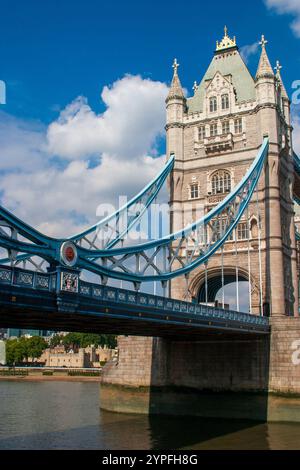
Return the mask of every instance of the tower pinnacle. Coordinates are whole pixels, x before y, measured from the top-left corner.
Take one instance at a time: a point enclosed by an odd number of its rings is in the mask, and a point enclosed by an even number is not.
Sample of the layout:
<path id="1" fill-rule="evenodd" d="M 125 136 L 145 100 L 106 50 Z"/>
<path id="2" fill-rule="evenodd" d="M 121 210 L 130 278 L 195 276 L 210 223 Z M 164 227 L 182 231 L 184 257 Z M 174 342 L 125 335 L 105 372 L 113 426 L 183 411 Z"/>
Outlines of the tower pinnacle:
<path id="1" fill-rule="evenodd" d="M 279 61 L 277 59 L 276 64 L 277 65 L 273 68 L 276 70 L 276 76 L 280 76 L 280 71 L 282 68 L 282 66 L 281 66 Z"/>
<path id="2" fill-rule="evenodd" d="M 281 89 L 281 94 L 282 98 L 289 100 L 289 98 L 281 76 L 281 71 L 282 67 L 279 61 L 279 60 L 276 61 L 276 65 L 274 68 L 276 72 L 276 75 L 277 85 L 278 83 Z"/>
<path id="3" fill-rule="evenodd" d="M 273 69 L 272 69 L 266 50 L 266 44 L 269 42 L 266 40 L 264 35 L 262 35 L 260 43 L 262 50 L 256 76 L 256 79 L 264 77 L 274 77 Z"/>
<path id="4" fill-rule="evenodd" d="M 176 98 L 185 99 L 183 91 L 178 74 L 178 68 L 180 64 L 178 63 L 176 58 L 175 57 L 172 67 L 174 71 L 172 80 L 168 96 L 166 101 L 168 101 L 173 98 Z"/>

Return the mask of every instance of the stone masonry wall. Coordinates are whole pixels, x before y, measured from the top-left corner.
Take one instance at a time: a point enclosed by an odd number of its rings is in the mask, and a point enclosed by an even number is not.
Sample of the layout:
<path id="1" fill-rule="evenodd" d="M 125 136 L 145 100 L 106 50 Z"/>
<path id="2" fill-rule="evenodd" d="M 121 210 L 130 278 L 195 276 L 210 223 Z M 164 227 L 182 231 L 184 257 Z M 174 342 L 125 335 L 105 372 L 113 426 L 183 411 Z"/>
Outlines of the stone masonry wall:
<path id="1" fill-rule="evenodd" d="M 272 332 L 271 337 L 237 338 L 217 338 L 213 340 L 189 341 L 174 341 L 156 338 L 144 337 L 128 337 L 122 336 L 118 337 L 119 357 L 117 362 L 111 362 L 105 367 L 102 382 L 106 383 L 137 387 L 162 386 L 186 387 L 201 390 L 246 391 L 269 391 L 277 393 L 300 394 L 300 318 L 286 317 L 275 317 L 271 319 Z"/>
<path id="2" fill-rule="evenodd" d="M 275 317 L 271 319 L 272 331 L 270 349 L 270 373 L 269 390 L 274 392 L 288 394 L 300 394 L 300 317 L 292 318 L 294 317 L 281 318 Z"/>
<path id="3" fill-rule="evenodd" d="M 149 386 L 151 382 L 152 354 L 153 348 L 153 337 L 118 336 L 118 350 L 119 352 L 117 361 L 110 361 L 104 368 L 102 378 L 102 383 L 121 384 L 125 386 L 133 386 L 137 387 L 144 386 Z"/>
<path id="4" fill-rule="evenodd" d="M 265 391 L 268 387 L 269 346 L 267 337 L 258 339 L 242 340 L 227 340 L 217 339 L 214 341 L 180 342 L 173 342 L 170 345 L 169 364 L 170 375 L 169 376 L 169 384 L 176 386 L 181 386 L 203 390 L 228 391 Z"/>

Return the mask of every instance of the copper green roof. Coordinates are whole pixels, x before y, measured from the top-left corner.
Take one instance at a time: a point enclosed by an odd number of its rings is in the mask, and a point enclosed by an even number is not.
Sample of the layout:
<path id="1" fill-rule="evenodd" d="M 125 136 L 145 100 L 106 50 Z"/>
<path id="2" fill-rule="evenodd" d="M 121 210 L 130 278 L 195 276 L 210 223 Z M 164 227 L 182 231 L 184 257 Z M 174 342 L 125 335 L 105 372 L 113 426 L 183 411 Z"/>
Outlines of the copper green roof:
<path id="1" fill-rule="evenodd" d="M 202 112 L 205 94 L 205 90 L 209 83 L 214 77 L 217 72 L 219 72 L 224 76 L 232 76 L 232 83 L 235 89 L 238 104 L 245 101 L 255 100 L 256 96 L 255 91 L 255 85 L 254 80 L 236 47 L 230 51 L 229 50 L 224 53 L 217 53 L 210 64 L 206 73 L 193 97 L 187 100 L 188 111 L 189 113 Z"/>

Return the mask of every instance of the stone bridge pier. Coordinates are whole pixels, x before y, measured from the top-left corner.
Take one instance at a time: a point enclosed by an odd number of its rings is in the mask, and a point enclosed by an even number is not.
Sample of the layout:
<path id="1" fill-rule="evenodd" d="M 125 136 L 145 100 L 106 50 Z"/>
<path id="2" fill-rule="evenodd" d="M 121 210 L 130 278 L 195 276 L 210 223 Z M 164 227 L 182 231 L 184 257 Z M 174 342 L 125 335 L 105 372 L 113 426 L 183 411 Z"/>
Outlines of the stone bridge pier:
<path id="1" fill-rule="evenodd" d="M 249 419 L 265 421 L 300 421 L 300 319 L 291 317 L 272 317 L 271 322 L 271 334 L 246 336 L 238 335 L 206 335 L 196 340 L 124 336 L 118 337 L 119 354 L 117 359 L 108 363 L 104 369 L 100 387 L 100 407 L 107 410 L 126 413 L 159 414 L 190 416 Z"/>

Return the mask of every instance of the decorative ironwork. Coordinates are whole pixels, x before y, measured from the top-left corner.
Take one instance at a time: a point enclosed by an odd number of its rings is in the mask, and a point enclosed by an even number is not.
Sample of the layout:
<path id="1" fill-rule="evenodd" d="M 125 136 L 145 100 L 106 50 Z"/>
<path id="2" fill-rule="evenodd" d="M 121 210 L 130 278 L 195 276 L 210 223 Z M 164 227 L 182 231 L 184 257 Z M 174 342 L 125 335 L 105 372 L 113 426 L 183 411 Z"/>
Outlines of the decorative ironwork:
<path id="1" fill-rule="evenodd" d="M 21 285 L 26 285 L 33 286 L 33 273 L 24 272 L 20 272 L 20 270 L 17 274 L 17 283 Z"/>
<path id="2" fill-rule="evenodd" d="M 90 289 L 91 289 L 89 285 L 81 283 L 80 286 L 80 294 L 86 295 L 90 295 Z"/>
<path id="3" fill-rule="evenodd" d="M 174 165 L 174 155 L 171 155 L 166 165 L 153 181 L 146 186 L 140 193 L 117 211 L 86 230 L 66 240 L 49 237 L 39 232 L 20 220 L 0 205 L 0 263 L 26 267 L 38 272 L 46 272 L 52 262 L 60 262 L 71 267 L 76 265 L 77 259 L 77 248 L 74 244 L 91 249 L 100 249 L 111 248 L 121 241 L 125 236 L 140 220 L 159 192 Z"/>
<path id="4" fill-rule="evenodd" d="M 69 293 L 78 293 L 84 298 L 109 300 L 110 305 L 117 305 L 121 303 L 127 305 L 129 310 L 132 306 L 136 312 L 136 307 L 147 310 L 153 313 L 157 312 L 159 314 L 164 312 L 170 315 L 180 314 L 215 321 L 224 320 L 251 327 L 262 328 L 262 331 L 268 331 L 269 325 L 269 319 L 266 317 L 254 315 L 198 304 L 194 304 L 190 302 L 180 301 L 144 293 L 138 294 L 132 291 L 99 285 L 79 280 L 78 273 L 62 272 L 56 272 L 57 279 L 61 279 L 61 291 Z M 30 289 L 41 289 L 41 286 L 37 287 L 39 283 L 36 276 L 36 283 L 27 271 L 18 268 L 8 269 L 0 268 L 0 284 L 7 285 L 8 280 L 12 279 L 13 285 L 17 286 L 26 287 Z M 50 280 L 55 276 L 51 274 L 43 276 L 43 281 L 47 280 L 50 286 Z M 12 278 L 10 274 L 14 271 L 17 275 Z M 46 283 L 43 282 L 43 288 L 46 288 Z M 233 323 L 230 327 L 234 327 Z"/>
<path id="5" fill-rule="evenodd" d="M 36 288 L 49 289 L 49 287 L 50 281 L 49 276 L 45 276 L 38 274 L 36 275 L 36 279 L 35 286 Z"/>
<path id="6" fill-rule="evenodd" d="M 62 262 L 66 265 L 70 267 L 72 267 L 76 265 L 77 260 L 78 256 L 77 249 L 74 243 L 67 241 L 69 242 L 64 242 L 61 246 L 60 253 Z"/>
<path id="7" fill-rule="evenodd" d="M 81 247 L 92 250 L 99 249 L 111 248 L 123 240 L 127 234 L 141 219 L 147 209 L 155 199 L 169 174 L 173 168 L 175 158 L 172 154 L 167 163 L 163 169 L 150 184 L 149 184 L 137 195 L 117 211 L 102 220 L 88 229 L 70 238 L 70 240 L 74 242 Z"/>
<path id="8" fill-rule="evenodd" d="M 268 152 L 269 142 L 266 138 L 256 158 L 247 173 L 237 186 L 215 207 L 207 214 L 199 220 L 184 229 L 160 239 L 135 246 L 102 250 L 90 249 L 79 249 L 78 267 L 85 269 L 104 276 L 138 283 L 157 280 L 166 281 L 175 277 L 188 273 L 207 261 L 230 237 L 245 211 L 256 187 Z"/>
<path id="9" fill-rule="evenodd" d="M 6 270 L 0 270 L 0 282 L 10 283 L 11 281 L 12 274 L 11 271 L 9 271 L 5 269 Z"/>
<path id="10" fill-rule="evenodd" d="M 78 292 L 78 288 L 79 276 L 78 274 L 66 272 L 62 272 L 61 275 L 61 290 L 69 292 L 76 293 Z"/>

